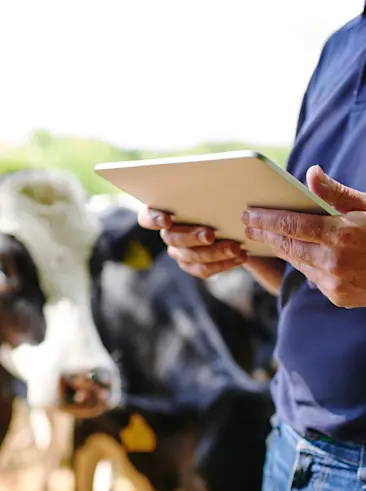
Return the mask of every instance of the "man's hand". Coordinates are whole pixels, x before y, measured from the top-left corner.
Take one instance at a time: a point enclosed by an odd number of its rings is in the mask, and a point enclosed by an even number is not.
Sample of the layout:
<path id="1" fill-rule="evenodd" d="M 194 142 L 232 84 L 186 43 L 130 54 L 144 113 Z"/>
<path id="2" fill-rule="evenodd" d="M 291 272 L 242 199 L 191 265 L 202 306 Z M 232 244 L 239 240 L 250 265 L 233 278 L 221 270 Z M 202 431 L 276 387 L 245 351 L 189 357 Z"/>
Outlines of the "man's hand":
<path id="1" fill-rule="evenodd" d="M 243 265 L 260 284 L 272 294 L 278 295 L 284 270 L 284 262 L 276 258 L 266 258 L 248 257 L 236 242 L 225 240 L 216 241 L 215 234 L 209 227 L 193 227 L 174 225 L 169 214 L 156 210 L 145 208 L 137 215 L 140 226 L 152 230 L 161 230 L 161 235 L 168 248 L 168 254 L 175 259 L 182 270 L 194 276 L 204 279 L 214 275 L 234 268 Z"/>
<path id="2" fill-rule="evenodd" d="M 245 211 L 242 219 L 245 226 L 245 236 L 249 239 L 269 245 L 278 257 L 291 264 L 311 281 L 316 284 L 321 292 L 336 306 L 348 308 L 366 307 L 366 194 L 347 187 L 326 176 L 318 166 L 309 168 L 307 179 L 309 188 L 344 215 L 338 216 L 324 216 L 275 210 L 252 208 Z"/>
<path id="3" fill-rule="evenodd" d="M 247 259 L 246 253 L 242 251 L 239 245 L 233 241 L 225 240 L 216 241 L 214 232 L 209 228 L 205 227 L 201 227 L 174 225 L 169 215 L 163 212 L 152 210 L 146 208 L 138 214 L 138 221 L 141 226 L 148 229 L 157 230 L 161 230 L 161 235 L 168 248 L 168 253 L 172 258 L 176 260 L 181 269 L 194 276 L 204 279 L 214 275 L 231 269 L 245 263 Z"/>

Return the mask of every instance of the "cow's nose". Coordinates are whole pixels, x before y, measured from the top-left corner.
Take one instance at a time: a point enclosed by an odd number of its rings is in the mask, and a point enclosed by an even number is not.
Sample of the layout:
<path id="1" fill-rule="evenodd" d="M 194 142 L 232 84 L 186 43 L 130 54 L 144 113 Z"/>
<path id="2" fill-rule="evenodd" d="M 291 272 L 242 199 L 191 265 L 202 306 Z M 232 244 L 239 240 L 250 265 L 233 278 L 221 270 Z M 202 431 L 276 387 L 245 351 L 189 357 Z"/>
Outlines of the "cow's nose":
<path id="1" fill-rule="evenodd" d="M 110 370 L 102 368 L 94 368 L 96 369 L 62 374 L 60 380 L 60 407 L 78 417 L 84 418 L 97 416 L 108 409 L 109 403 L 112 396 L 112 387 L 113 377 Z"/>

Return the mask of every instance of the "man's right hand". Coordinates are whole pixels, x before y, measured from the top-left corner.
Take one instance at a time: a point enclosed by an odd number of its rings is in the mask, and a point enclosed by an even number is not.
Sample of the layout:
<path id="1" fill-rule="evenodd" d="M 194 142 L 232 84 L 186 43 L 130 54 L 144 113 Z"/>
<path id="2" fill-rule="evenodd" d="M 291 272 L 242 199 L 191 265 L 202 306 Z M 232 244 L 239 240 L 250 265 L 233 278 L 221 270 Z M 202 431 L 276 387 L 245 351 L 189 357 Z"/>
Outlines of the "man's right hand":
<path id="1" fill-rule="evenodd" d="M 153 230 L 161 230 L 161 236 L 163 240 L 168 247 L 168 252 L 169 256 L 176 260 L 181 269 L 194 276 L 204 279 L 214 275 L 234 268 L 247 262 L 247 255 L 240 247 L 238 243 L 228 240 L 217 240 L 213 231 L 209 227 L 174 225 L 172 220 L 169 214 L 148 208 L 144 208 L 138 215 L 138 222 L 141 227 Z"/>

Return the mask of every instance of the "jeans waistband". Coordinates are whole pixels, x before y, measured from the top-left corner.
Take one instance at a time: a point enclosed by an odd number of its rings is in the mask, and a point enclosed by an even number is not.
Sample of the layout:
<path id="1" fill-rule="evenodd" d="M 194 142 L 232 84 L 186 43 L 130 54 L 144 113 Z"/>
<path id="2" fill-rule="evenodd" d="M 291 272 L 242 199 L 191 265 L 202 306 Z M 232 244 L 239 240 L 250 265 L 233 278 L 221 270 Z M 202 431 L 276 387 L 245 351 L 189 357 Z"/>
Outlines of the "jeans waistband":
<path id="1" fill-rule="evenodd" d="M 298 433 L 290 426 L 285 423 L 279 423 L 279 429 L 290 444 L 302 450 L 330 456 L 346 462 L 352 465 L 358 466 L 366 460 L 366 446 L 357 444 L 336 442 L 328 438 L 314 432 L 303 436 Z"/>

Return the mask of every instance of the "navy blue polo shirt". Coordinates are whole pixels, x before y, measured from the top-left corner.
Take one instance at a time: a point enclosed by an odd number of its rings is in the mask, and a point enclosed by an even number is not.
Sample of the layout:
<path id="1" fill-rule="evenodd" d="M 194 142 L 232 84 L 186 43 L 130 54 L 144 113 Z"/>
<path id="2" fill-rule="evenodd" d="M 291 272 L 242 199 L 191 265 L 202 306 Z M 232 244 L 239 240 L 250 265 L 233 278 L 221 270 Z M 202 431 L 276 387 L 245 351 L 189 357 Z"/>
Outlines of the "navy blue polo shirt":
<path id="1" fill-rule="evenodd" d="M 311 287 L 303 276 L 287 264 L 279 301 L 280 317 L 276 353 L 280 367 L 272 383 L 272 390 L 276 404 L 277 418 L 290 424 L 303 435 L 308 430 L 316 430 L 335 439 L 359 442 L 366 441 L 366 307 L 348 310 L 334 306 L 319 290 Z M 365 13 L 350 22 L 330 37 L 325 45 L 304 97 L 300 113 L 295 143 L 288 162 L 288 170 L 302 182 L 306 184 L 306 170 L 313 164 L 319 164 L 325 172 L 342 183 L 366 193 L 366 18 Z"/>

